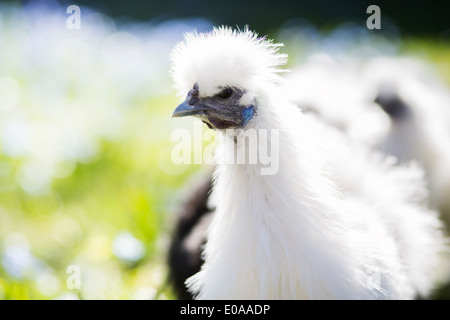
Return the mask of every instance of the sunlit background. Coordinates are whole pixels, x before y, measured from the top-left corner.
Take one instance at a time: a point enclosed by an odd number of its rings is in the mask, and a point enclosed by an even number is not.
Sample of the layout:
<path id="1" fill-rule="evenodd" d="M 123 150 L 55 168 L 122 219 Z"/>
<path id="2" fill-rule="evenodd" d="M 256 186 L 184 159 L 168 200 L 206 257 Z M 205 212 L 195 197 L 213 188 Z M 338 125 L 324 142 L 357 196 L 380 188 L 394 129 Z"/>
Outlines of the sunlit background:
<path id="1" fill-rule="evenodd" d="M 294 9 L 285 1 L 279 1 L 280 11 L 256 4 L 239 7 L 242 3 L 231 1 L 212 6 L 208 1 L 148 2 L 128 1 L 79 2 L 21 1 L 0 3 L 0 299 L 174 299 L 173 291 L 166 284 L 167 273 L 166 256 L 175 215 L 189 181 L 205 168 L 199 165 L 176 165 L 171 160 L 171 134 L 178 126 L 192 127 L 192 119 L 172 121 L 171 113 L 178 100 L 172 87 L 169 72 L 169 55 L 172 47 L 189 30 L 207 31 L 215 24 L 246 25 L 285 43 L 284 51 L 290 55 L 289 67 L 293 68 L 317 52 L 324 52 L 338 59 L 409 55 L 428 61 L 445 82 L 450 85 L 450 24 L 442 19 L 445 10 L 435 6 L 435 16 L 427 10 L 425 19 L 403 17 L 412 5 L 410 15 L 420 15 L 420 3 L 406 2 L 385 16 L 382 3 L 382 30 L 368 30 L 365 26 L 367 5 L 354 6 L 350 0 L 341 6 L 298 2 Z M 68 29 L 66 9 L 72 3 L 81 7 L 81 29 Z M 81 273 L 81 285 L 76 284 L 71 266 Z"/>

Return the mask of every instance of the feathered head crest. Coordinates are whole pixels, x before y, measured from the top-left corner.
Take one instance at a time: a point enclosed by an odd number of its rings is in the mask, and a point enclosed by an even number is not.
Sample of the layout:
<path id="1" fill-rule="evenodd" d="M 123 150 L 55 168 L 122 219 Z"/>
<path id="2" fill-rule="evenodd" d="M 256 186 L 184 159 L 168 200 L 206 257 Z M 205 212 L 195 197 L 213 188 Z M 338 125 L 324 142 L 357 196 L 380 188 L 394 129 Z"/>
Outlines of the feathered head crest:
<path id="1" fill-rule="evenodd" d="M 200 89 L 200 96 L 207 96 L 217 93 L 223 86 L 236 86 L 246 89 L 251 89 L 253 85 L 266 81 L 275 82 L 279 80 L 277 73 L 283 71 L 278 68 L 287 62 L 287 55 L 277 52 L 282 44 L 276 44 L 264 37 L 260 37 L 255 33 L 246 28 L 242 31 L 222 26 L 214 29 L 207 33 L 192 32 L 185 35 L 185 40 L 176 45 L 172 53 L 172 67 L 171 71 L 175 86 L 180 96 L 184 96 L 197 82 Z"/>

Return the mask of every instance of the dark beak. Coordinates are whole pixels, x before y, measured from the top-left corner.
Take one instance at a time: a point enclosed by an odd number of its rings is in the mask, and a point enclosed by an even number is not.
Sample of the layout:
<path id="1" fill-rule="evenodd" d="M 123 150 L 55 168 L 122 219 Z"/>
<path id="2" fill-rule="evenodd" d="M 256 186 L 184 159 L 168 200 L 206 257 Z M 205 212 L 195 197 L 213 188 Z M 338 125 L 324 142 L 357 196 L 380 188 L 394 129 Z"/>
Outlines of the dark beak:
<path id="1" fill-rule="evenodd" d="M 391 118 L 395 120 L 399 120 L 406 117 L 411 114 L 411 108 L 397 93 L 392 91 L 385 90 L 380 92 L 379 92 L 374 102 L 380 105 L 380 106 Z"/>
<path id="2" fill-rule="evenodd" d="M 225 101 L 225 99 L 217 95 L 209 97 L 199 97 L 198 85 L 196 83 L 193 88 L 188 93 L 185 101 L 178 106 L 173 112 L 172 117 L 176 117 L 195 116 L 199 118 L 211 129 L 218 129 L 237 128 L 245 126 L 250 119 L 254 116 L 255 111 L 253 105 L 245 106 L 239 105 L 239 100 L 243 93 L 243 91 L 235 91 L 240 93 Z"/>
<path id="3" fill-rule="evenodd" d="M 172 115 L 172 117 L 182 117 L 201 114 L 207 109 L 203 107 L 195 105 L 196 104 L 190 104 L 186 101 L 185 101 L 179 105 L 174 111 Z"/>

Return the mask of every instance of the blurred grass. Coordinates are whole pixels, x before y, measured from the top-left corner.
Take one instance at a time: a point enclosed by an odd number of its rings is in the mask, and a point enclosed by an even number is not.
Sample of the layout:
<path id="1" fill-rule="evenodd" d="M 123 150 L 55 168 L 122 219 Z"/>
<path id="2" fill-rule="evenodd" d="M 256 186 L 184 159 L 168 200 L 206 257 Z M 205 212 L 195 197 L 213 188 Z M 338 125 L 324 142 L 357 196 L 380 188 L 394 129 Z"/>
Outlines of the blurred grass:
<path id="1" fill-rule="evenodd" d="M 186 172 L 175 177 L 171 177 L 159 169 L 161 157 L 170 162 L 170 155 L 160 154 L 170 142 L 169 138 L 148 142 L 149 138 L 137 129 L 121 141 L 103 142 L 98 156 L 91 163 L 79 164 L 70 176 L 54 181 L 51 193 L 39 196 L 31 196 L 17 186 L 5 192 L 0 193 L 1 213 L 0 235 L 4 236 L 13 233 L 19 233 L 28 239 L 30 250 L 37 259 L 43 262 L 58 283 L 58 290 L 51 290 L 50 295 L 41 292 L 34 282 L 41 271 L 32 270 L 21 279 L 16 279 L 0 268 L 0 297 L 7 299 L 30 299 L 53 298 L 63 294 L 65 290 L 66 267 L 73 264 L 84 266 L 82 269 L 98 268 L 111 273 L 107 276 L 120 278 L 113 281 L 120 283 L 116 290 L 89 295 L 84 297 L 82 291 L 78 292 L 80 298 L 132 298 L 137 289 L 147 286 L 156 290 L 162 285 L 165 279 L 164 268 L 168 226 L 168 211 L 172 208 L 177 192 L 194 168 L 187 167 Z M 122 230 L 128 231 L 145 246 L 145 255 L 132 262 L 122 261 L 112 254 L 113 238 Z M 145 113 L 140 113 L 139 122 L 130 115 L 130 124 L 146 123 L 150 129 L 155 116 L 155 112 L 147 112 L 147 116 L 143 117 Z M 147 103 L 147 109 L 160 108 L 160 99 Z M 13 185 L 13 173 L 8 178 Z M 166 102 L 171 103 L 173 99 L 167 97 Z M 14 161 L 9 161 L 10 166 L 14 168 Z M 170 119 L 170 112 L 165 116 Z"/>
<path id="2" fill-rule="evenodd" d="M 165 262 L 172 224 L 186 181 L 201 168 L 197 165 L 176 166 L 169 158 L 173 143 L 170 139 L 171 131 L 182 123 L 171 120 L 171 111 L 178 102 L 170 88 L 167 64 L 156 65 L 157 61 L 167 60 L 168 52 L 159 41 L 164 38 L 141 38 L 110 26 L 112 22 L 102 17 L 92 43 L 77 38 L 75 44 L 82 44 L 80 53 L 69 51 L 77 47 L 54 47 L 60 51 L 67 68 L 57 72 L 61 65 L 39 53 L 26 55 L 33 41 L 40 41 L 38 33 L 27 37 L 26 31 L 11 30 L 18 12 L 12 10 L 0 35 L 11 37 L 20 35 L 26 46 L 22 49 L 0 42 L 0 49 L 14 64 L 0 66 L 0 76 L 13 77 L 20 85 L 20 103 L 13 110 L 32 115 L 31 119 L 46 119 L 34 105 L 43 108 L 48 101 L 63 107 L 76 102 L 75 110 L 92 110 L 81 115 L 80 122 L 95 144 L 96 150 L 90 157 L 57 163 L 66 174 L 53 176 L 43 192 L 30 192 L 24 184 L 23 172 L 30 160 L 30 154 L 7 154 L 5 144 L 0 146 L 0 299 L 101 299 L 174 298 L 170 288 L 164 286 L 167 274 Z M 416 55 L 432 62 L 450 85 L 450 44 L 426 39 L 404 39 L 399 52 Z M 81 271 L 81 289 L 70 289 L 66 283 L 70 275 L 66 271 L 69 265 L 79 266 Z M 134 56 L 123 47 L 124 38 L 130 50 L 144 50 L 142 56 Z M 44 84 L 54 81 L 63 86 L 48 92 Z M 106 47 L 110 51 L 118 56 L 96 56 Z M 292 50 L 299 42 L 286 42 L 287 51 Z M 180 27 L 167 30 L 181 37 Z M 105 123 L 107 135 L 96 126 Z M 137 59 L 137 65 L 129 66 L 129 59 Z M 159 27 L 152 26 L 142 31 L 155 31 Z M 106 105 L 98 111 L 95 106 L 100 102 Z M 12 111 L 0 109 L 0 117 Z M 51 138 L 59 134 L 63 128 L 58 128 Z M 147 74 L 156 68 L 153 78 Z M 56 34 L 53 45 L 61 39 Z M 76 74 L 79 67 L 83 69 L 80 76 Z M 116 66 L 117 58 L 124 64 Z M 42 64 L 34 66 L 32 59 Z M 156 296 L 159 289 L 164 289 L 160 295 Z M 17 17 L 19 26 L 24 22 Z"/>

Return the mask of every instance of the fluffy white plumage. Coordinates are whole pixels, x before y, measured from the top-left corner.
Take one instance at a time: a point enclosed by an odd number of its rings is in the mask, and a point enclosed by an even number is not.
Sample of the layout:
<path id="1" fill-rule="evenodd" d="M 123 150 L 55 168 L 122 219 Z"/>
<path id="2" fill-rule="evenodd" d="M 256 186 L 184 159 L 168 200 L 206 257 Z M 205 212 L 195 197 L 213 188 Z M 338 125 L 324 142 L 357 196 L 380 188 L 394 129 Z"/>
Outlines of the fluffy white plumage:
<path id="1" fill-rule="evenodd" d="M 342 131 L 351 139 L 356 142 L 360 142 L 370 146 L 376 145 L 385 137 L 390 125 L 388 117 L 379 107 L 373 105 L 376 88 L 373 83 L 369 85 L 369 81 L 363 81 L 359 64 L 354 60 L 339 62 L 328 55 L 322 53 L 313 55 L 305 62 L 296 67 L 288 76 L 284 86 L 285 94 L 290 100 L 306 112 L 313 113 L 322 121 Z"/>
<path id="2" fill-rule="evenodd" d="M 180 95 L 186 95 L 196 82 L 201 96 L 213 96 L 225 86 L 239 86 L 247 91 L 242 100 L 254 102 L 257 114 L 246 124 L 245 129 L 279 129 L 279 172 L 274 175 L 260 175 L 261 164 L 218 164 L 214 176 L 213 200 L 216 205 L 216 211 L 209 229 L 204 253 L 205 261 L 201 271 L 186 282 L 199 299 L 410 299 L 419 293 L 426 295 L 433 286 L 434 276 L 443 244 L 439 221 L 434 213 L 427 210 L 424 205 L 426 194 L 422 184 L 422 173 L 418 167 L 395 167 L 391 161 L 370 153 L 359 145 L 354 144 L 337 130 L 316 121 L 314 117 L 301 114 L 296 106 L 289 103 L 278 88 L 276 73 L 287 57 L 278 53 L 279 46 L 247 30 L 239 32 L 223 27 L 206 34 L 190 34 L 175 49 L 173 57 L 173 78 Z M 221 143 L 217 154 L 224 153 L 243 146 Z M 223 140 L 228 137 L 219 129 Z"/>
<path id="3" fill-rule="evenodd" d="M 389 128 L 375 146 L 384 152 L 394 155 L 402 162 L 416 160 L 424 167 L 431 195 L 432 204 L 440 209 L 450 226 L 450 91 L 443 84 L 439 82 L 438 78 L 428 65 L 412 59 L 379 58 L 369 62 L 360 73 L 367 92 L 366 97 L 374 96 L 374 90 L 382 90 L 386 87 L 390 87 L 409 108 L 411 115 L 402 121 L 389 121 Z"/>
<path id="4" fill-rule="evenodd" d="M 450 150 L 448 146 L 450 142 L 450 91 L 441 83 L 430 67 L 423 62 L 410 58 L 377 58 L 357 63 L 340 63 L 325 55 L 318 55 L 300 67 L 291 74 L 287 83 L 286 91 L 292 101 L 306 110 L 315 114 L 322 120 L 344 132 L 349 138 L 396 157 L 402 163 L 415 160 L 424 168 L 432 206 L 439 208 L 450 227 Z M 376 95 L 392 95 L 408 108 L 408 113 L 396 120 L 383 111 L 375 102 Z M 336 105 L 342 106 L 336 109 Z"/>
<path id="5" fill-rule="evenodd" d="M 172 53 L 172 74 L 175 87 L 180 95 L 184 97 L 196 82 L 202 89 L 199 93 L 204 96 L 209 96 L 217 92 L 219 87 L 225 85 L 233 85 L 245 88 L 252 88 L 258 85 L 260 79 L 275 81 L 280 80 L 277 75 L 278 67 L 286 62 L 287 55 L 276 53 L 280 44 L 274 44 L 256 35 L 248 30 L 241 32 L 224 28 L 213 29 L 211 34 L 194 33 L 186 34 L 184 42 L 180 42 L 174 49 Z"/>

